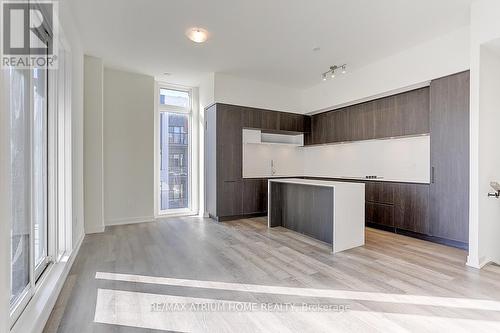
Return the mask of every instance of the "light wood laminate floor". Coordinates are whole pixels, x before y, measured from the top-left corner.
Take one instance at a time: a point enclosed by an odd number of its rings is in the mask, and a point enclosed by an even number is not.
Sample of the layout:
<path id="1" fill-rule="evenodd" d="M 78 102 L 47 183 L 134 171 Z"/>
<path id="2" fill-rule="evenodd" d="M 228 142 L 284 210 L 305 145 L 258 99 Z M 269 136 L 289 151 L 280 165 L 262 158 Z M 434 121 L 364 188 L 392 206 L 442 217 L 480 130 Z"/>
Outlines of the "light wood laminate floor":
<path id="1" fill-rule="evenodd" d="M 266 219 L 260 218 L 221 223 L 199 218 L 171 218 L 156 222 L 105 228 L 105 233 L 86 236 L 44 332 L 239 332 L 491 332 L 500 331 L 500 268 L 491 265 L 480 271 L 465 266 L 466 253 L 460 250 L 385 232 L 366 228 L 366 246 L 331 255 L 329 246 L 282 228 L 267 229 Z"/>

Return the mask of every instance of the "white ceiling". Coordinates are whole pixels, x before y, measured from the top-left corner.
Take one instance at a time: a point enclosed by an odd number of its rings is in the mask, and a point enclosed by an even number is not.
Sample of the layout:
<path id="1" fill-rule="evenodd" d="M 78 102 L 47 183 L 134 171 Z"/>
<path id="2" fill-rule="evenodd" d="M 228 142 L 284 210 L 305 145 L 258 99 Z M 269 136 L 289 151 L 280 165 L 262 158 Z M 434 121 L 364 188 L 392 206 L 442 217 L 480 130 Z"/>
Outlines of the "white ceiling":
<path id="1" fill-rule="evenodd" d="M 106 65 L 157 76 L 165 72 L 174 73 L 169 79 L 178 83 L 195 84 L 201 73 L 222 72 L 297 88 L 305 88 L 320 83 L 320 74 L 333 64 L 347 63 L 352 69 L 374 61 L 455 29 L 469 24 L 469 7 L 472 0 L 176 0 L 72 0 L 73 13 L 87 54 L 102 57 Z M 205 28 L 212 34 L 205 44 L 196 44 L 187 39 L 184 34 L 187 29 L 196 26 Z M 319 46 L 321 50 L 314 53 L 313 48 Z"/>

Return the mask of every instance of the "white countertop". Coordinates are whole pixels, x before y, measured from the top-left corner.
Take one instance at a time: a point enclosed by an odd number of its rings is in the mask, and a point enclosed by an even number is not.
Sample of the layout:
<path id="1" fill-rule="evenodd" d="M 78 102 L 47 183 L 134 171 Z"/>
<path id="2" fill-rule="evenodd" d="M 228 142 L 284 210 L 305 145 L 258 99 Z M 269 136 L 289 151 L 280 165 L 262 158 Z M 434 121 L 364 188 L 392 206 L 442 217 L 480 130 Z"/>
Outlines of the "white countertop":
<path id="1" fill-rule="evenodd" d="M 303 176 L 306 177 L 328 178 L 338 179 L 353 180 L 365 181 L 384 182 L 408 183 L 423 184 L 428 184 L 431 182 L 424 180 L 404 180 L 388 178 L 385 177 L 381 178 L 370 178 L 351 176 L 327 176 L 307 175 Z"/>
<path id="2" fill-rule="evenodd" d="M 363 183 L 355 183 L 336 181 L 314 180 L 309 179 L 289 178 L 281 178 L 279 179 L 269 179 L 269 182 L 274 182 L 285 183 L 305 185 L 318 186 L 328 187 L 345 186 L 361 186 L 365 187 Z"/>
<path id="3" fill-rule="evenodd" d="M 405 180 L 386 178 L 379 178 L 373 179 L 363 177 L 349 176 L 328 176 L 308 175 L 304 175 L 299 177 L 321 178 L 328 178 L 335 179 L 331 182 L 342 180 L 350 181 L 348 180 L 361 181 L 382 182 L 399 183 L 422 184 L 430 184 L 430 182 L 426 180 Z M 291 178 L 298 177 L 297 175 L 275 175 L 271 176 L 265 175 L 252 175 L 250 176 L 243 177 L 243 179 L 259 179 L 264 178 L 268 179 L 279 178 Z"/>

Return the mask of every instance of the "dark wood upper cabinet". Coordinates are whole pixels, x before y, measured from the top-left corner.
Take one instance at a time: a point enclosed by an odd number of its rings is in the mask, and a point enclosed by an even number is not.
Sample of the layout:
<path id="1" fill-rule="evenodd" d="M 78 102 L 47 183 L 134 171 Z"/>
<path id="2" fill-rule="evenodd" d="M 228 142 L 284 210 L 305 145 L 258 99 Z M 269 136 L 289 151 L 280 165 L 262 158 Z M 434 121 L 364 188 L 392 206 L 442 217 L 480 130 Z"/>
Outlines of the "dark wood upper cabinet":
<path id="1" fill-rule="evenodd" d="M 323 125 L 324 129 L 323 131 L 325 134 L 324 142 L 321 143 L 329 143 L 336 142 L 335 139 L 336 130 L 335 125 L 336 120 L 335 117 L 335 113 L 336 111 L 325 112 L 324 120 L 322 120 L 326 123 Z"/>
<path id="2" fill-rule="evenodd" d="M 306 116 L 303 115 L 290 113 L 280 112 L 279 119 L 279 129 L 282 131 L 301 132 L 305 132 L 305 125 L 306 127 L 305 120 Z"/>
<path id="3" fill-rule="evenodd" d="M 278 131 L 279 129 L 279 119 L 280 113 L 275 111 L 262 110 L 261 113 L 261 129 L 266 130 L 271 130 Z"/>
<path id="4" fill-rule="evenodd" d="M 404 135 L 404 125 L 403 114 L 396 106 L 396 101 L 400 95 L 395 96 L 391 96 L 373 101 L 375 122 L 375 138 L 381 138 L 396 137 Z"/>
<path id="5" fill-rule="evenodd" d="M 356 141 L 374 139 L 375 137 L 375 121 L 374 102 L 369 102 L 349 107 L 350 141 Z"/>
<path id="6" fill-rule="evenodd" d="M 311 118 L 311 136 L 305 138 L 305 145 L 352 141 L 357 141 L 384 138 L 397 137 L 429 133 L 429 87 L 423 88 L 343 108 L 314 115 Z"/>
<path id="7" fill-rule="evenodd" d="M 350 141 L 364 140 L 363 129 L 364 124 L 363 115 L 363 108 L 361 104 L 360 105 L 356 105 L 348 107 L 348 111 L 350 116 L 349 119 L 349 137 Z"/>
<path id="8" fill-rule="evenodd" d="M 430 90 L 430 123 L 431 157 L 431 183 L 430 187 L 431 209 L 431 234 L 434 236 L 466 243 L 468 242 L 469 210 L 469 110 L 470 76 L 469 71 L 431 81 Z"/>
<path id="9" fill-rule="evenodd" d="M 328 124 L 328 113 L 322 113 L 312 117 L 311 124 L 312 144 L 319 144 L 329 142 L 327 141 L 328 129 L 329 131 Z"/>
<path id="10" fill-rule="evenodd" d="M 242 107 L 241 109 L 242 117 L 242 125 L 244 128 L 248 128 L 259 129 L 262 127 L 262 111 L 258 109 L 246 107 Z"/>
<path id="11" fill-rule="evenodd" d="M 342 142 L 351 140 L 350 129 L 350 114 L 348 110 L 344 108 L 330 113 L 329 114 L 332 119 L 333 127 L 333 140 L 329 142 Z"/>
<path id="12" fill-rule="evenodd" d="M 403 129 L 402 135 L 412 135 L 429 133 L 430 129 L 429 121 L 430 121 L 429 111 L 430 107 L 430 88 L 428 87 L 422 88 L 402 94 L 396 96 L 396 109 L 403 117 L 402 121 Z"/>

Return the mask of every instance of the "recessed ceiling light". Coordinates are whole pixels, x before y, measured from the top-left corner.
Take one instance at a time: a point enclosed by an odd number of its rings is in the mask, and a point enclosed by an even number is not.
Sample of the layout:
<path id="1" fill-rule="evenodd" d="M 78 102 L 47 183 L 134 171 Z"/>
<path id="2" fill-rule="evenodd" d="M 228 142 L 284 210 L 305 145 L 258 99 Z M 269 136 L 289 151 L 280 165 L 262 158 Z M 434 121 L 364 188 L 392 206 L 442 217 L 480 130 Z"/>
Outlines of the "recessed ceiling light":
<path id="1" fill-rule="evenodd" d="M 198 43 L 202 43 L 206 41 L 208 37 L 208 31 L 204 29 L 200 28 L 191 28 L 186 31 L 186 36 L 191 40 L 194 42 Z"/>

